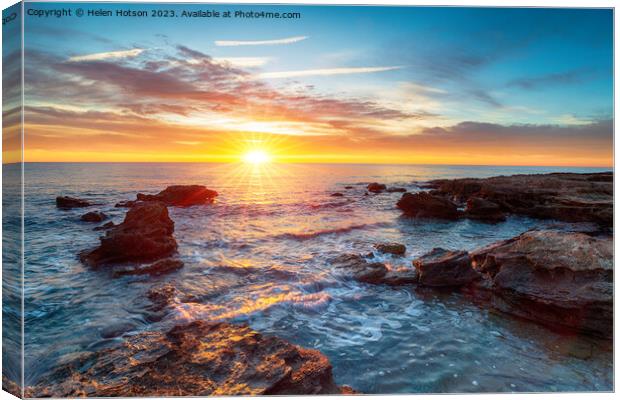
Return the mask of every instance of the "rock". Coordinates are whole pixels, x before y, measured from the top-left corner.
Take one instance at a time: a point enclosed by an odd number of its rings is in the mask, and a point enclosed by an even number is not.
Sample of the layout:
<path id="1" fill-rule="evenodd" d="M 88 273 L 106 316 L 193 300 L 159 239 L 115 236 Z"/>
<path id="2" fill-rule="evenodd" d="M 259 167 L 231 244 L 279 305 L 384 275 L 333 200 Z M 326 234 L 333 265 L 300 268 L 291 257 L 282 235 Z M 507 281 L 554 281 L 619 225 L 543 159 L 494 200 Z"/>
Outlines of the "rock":
<path id="1" fill-rule="evenodd" d="M 351 186 L 345 186 L 344 188 L 347 190 L 353 189 L 355 187 Z"/>
<path id="2" fill-rule="evenodd" d="M 433 194 L 450 197 L 460 203 L 467 201 L 471 196 L 488 200 L 498 204 L 503 211 L 537 218 L 554 219 L 570 222 L 595 222 L 604 227 L 611 227 L 613 223 L 613 172 L 587 174 L 565 173 L 501 176 L 482 179 L 467 178 L 463 179 L 430 181 L 428 185 L 434 188 Z"/>
<path id="3" fill-rule="evenodd" d="M 491 201 L 477 197 L 470 197 L 467 201 L 467 207 L 465 213 L 468 218 L 480 220 L 488 222 L 498 222 L 505 221 L 506 218 L 499 205 Z"/>
<path id="4" fill-rule="evenodd" d="M 379 252 L 392 254 L 401 256 L 405 254 L 406 250 L 406 246 L 402 244 L 396 243 L 380 243 L 382 244 L 377 244 L 374 246 Z"/>
<path id="5" fill-rule="evenodd" d="M 342 193 L 338 192 L 334 193 L 333 193 L 329 196 L 336 197 L 343 197 L 344 195 Z"/>
<path id="6" fill-rule="evenodd" d="M 116 267 L 113 268 L 114 274 L 118 276 L 127 275 L 140 275 L 147 274 L 156 276 L 170 273 L 182 268 L 184 264 L 182 261 L 174 259 L 167 258 L 148 265 L 128 265 Z"/>
<path id="7" fill-rule="evenodd" d="M 412 268 L 405 268 L 400 268 L 389 270 L 383 278 L 381 278 L 381 283 L 393 286 L 410 285 L 418 283 L 419 279 L 418 273 L 416 269 Z"/>
<path id="8" fill-rule="evenodd" d="M 18 398 L 24 398 L 23 394 L 22 389 L 19 384 L 14 381 L 10 379 L 3 372 L 2 377 L 2 390 L 3 390 L 13 395 Z"/>
<path id="9" fill-rule="evenodd" d="M 386 185 L 384 184 L 380 184 L 376 182 L 368 184 L 367 186 L 367 190 L 370 192 L 376 193 L 380 193 L 386 190 Z"/>
<path id="10" fill-rule="evenodd" d="M 107 217 L 105 213 L 97 211 L 92 211 L 94 212 L 89 212 L 81 216 L 81 220 L 87 222 L 101 222 L 108 218 Z"/>
<path id="11" fill-rule="evenodd" d="M 500 242 L 472 252 L 472 265 L 484 275 L 488 287 L 493 293 L 493 306 L 499 310 L 547 325 L 555 329 L 580 332 L 611 339 L 613 330 L 613 238 L 609 236 L 593 236 L 583 233 L 548 230 L 528 231 L 515 238 Z"/>
<path id="12" fill-rule="evenodd" d="M 177 249 L 177 244 L 173 236 L 174 228 L 174 222 L 170 219 L 166 206 L 160 202 L 140 202 L 129 209 L 122 223 L 107 230 L 104 236 L 100 238 L 101 245 L 93 250 L 85 251 L 80 254 L 80 259 L 86 264 L 94 267 L 98 267 L 107 264 L 112 264 L 142 262 L 150 262 L 170 256 Z"/>
<path id="13" fill-rule="evenodd" d="M 399 187 L 391 187 L 387 189 L 388 194 L 389 193 L 406 193 L 407 191 L 407 189 Z"/>
<path id="14" fill-rule="evenodd" d="M 146 295 L 148 299 L 152 302 L 151 310 L 158 311 L 162 310 L 167 307 L 171 304 L 173 299 L 178 295 L 178 292 L 173 281 L 162 285 L 151 288 Z"/>
<path id="15" fill-rule="evenodd" d="M 344 254 L 334 258 L 332 261 L 334 268 L 343 275 L 361 282 L 372 283 L 381 283 L 381 279 L 387 272 L 387 268 L 383 263 L 375 262 L 367 262 L 362 256 L 355 254 Z"/>
<path id="16" fill-rule="evenodd" d="M 351 390 L 336 386 L 333 378 L 331 365 L 326 357 L 318 351 L 298 347 L 276 337 L 262 335 L 245 326 L 198 321 L 189 324 L 176 326 L 167 333 L 155 332 L 143 332 L 129 336 L 122 344 L 81 356 L 56 368 L 38 381 L 37 385 L 28 389 L 27 397 L 134 397 L 270 395 L 337 394 Z"/>
<path id="17" fill-rule="evenodd" d="M 440 248 L 434 248 L 431 252 L 413 261 L 413 265 L 418 269 L 419 283 L 426 286 L 443 287 L 452 287 L 465 285 L 479 278 L 479 273 L 472 268 L 470 258 L 468 253 L 464 251 L 451 251 Z"/>
<path id="18" fill-rule="evenodd" d="M 60 196 L 56 198 L 56 204 L 57 208 L 66 209 L 79 208 L 88 207 L 93 205 L 92 203 L 86 200 L 81 199 L 67 196 Z"/>
<path id="19" fill-rule="evenodd" d="M 115 204 L 115 207 L 120 208 L 129 208 L 133 206 L 137 203 L 137 201 L 125 200 L 127 201 L 122 201 Z"/>
<path id="20" fill-rule="evenodd" d="M 106 230 L 111 228 L 117 225 L 110 221 L 100 226 L 93 228 L 94 231 Z"/>
<path id="21" fill-rule="evenodd" d="M 401 209 L 407 216 L 422 218 L 437 218 L 453 220 L 459 218 L 460 214 L 458 211 L 456 204 L 442 197 L 433 195 L 426 192 L 419 192 L 414 194 L 410 193 L 405 193 L 397 203 L 397 207 Z"/>
<path id="22" fill-rule="evenodd" d="M 218 196 L 217 192 L 209 189 L 201 185 L 176 185 L 167 187 L 166 189 L 155 195 L 150 195 L 138 193 L 137 198 L 138 201 L 159 201 L 168 206 L 179 206 L 183 207 L 188 206 L 204 204 L 213 202 L 214 198 Z"/>

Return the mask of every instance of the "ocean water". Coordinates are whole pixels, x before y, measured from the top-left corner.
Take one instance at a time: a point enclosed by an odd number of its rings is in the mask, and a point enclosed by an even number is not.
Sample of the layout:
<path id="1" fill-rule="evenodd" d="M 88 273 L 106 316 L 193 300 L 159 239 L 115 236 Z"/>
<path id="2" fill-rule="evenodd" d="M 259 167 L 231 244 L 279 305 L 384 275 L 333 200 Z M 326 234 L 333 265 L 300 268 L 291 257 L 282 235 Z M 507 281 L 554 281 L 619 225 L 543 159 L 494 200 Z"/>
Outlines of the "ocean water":
<path id="1" fill-rule="evenodd" d="M 395 205 L 401 193 L 364 196 L 365 184 L 376 181 L 417 191 L 417 182 L 438 178 L 482 177 L 506 174 L 593 170 L 550 168 L 374 165 L 325 165 L 271 164 L 258 167 L 236 164 L 25 164 L 25 383 L 32 384 L 51 368 L 82 353 L 102 349 L 122 340 L 122 331 L 157 330 L 198 319 L 246 323 L 263 333 L 276 335 L 301 346 L 318 349 L 330 358 L 337 384 L 346 384 L 364 393 L 410 393 L 548 391 L 592 391 L 613 389 L 612 345 L 591 339 L 561 335 L 541 326 L 477 306 L 455 293 L 365 284 L 335 276 L 328 260 L 335 255 L 352 252 L 369 253 L 376 242 L 395 241 L 407 245 L 406 257 L 378 256 L 391 267 L 410 265 L 412 259 L 436 247 L 470 250 L 551 222 L 514 216 L 496 226 L 472 221 L 443 222 L 403 218 Z M 97 245 L 102 232 L 92 231 L 95 225 L 79 221 L 85 209 L 62 211 L 55 207 L 56 195 L 78 196 L 101 204 L 90 209 L 103 211 L 119 224 L 127 210 L 113 207 L 116 202 L 135 198 L 136 192 L 155 193 L 172 184 L 203 184 L 221 193 L 214 204 L 184 208 L 169 208 L 184 268 L 169 275 L 113 278 L 108 271 L 90 269 L 80 264 L 77 253 Z M 184 293 L 196 299 L 194 303 L 175 302 L 171 313 L 155 323 L 148 318 L 146 294 L 153 286 L 172 281 Z M 4 218 L 4 231 L 15 231 L 16 218 Z M 19 305 L 9 301 L 2 311 L 13 314 Z M 329 196 L 338 190 L 344 197 Z"/>

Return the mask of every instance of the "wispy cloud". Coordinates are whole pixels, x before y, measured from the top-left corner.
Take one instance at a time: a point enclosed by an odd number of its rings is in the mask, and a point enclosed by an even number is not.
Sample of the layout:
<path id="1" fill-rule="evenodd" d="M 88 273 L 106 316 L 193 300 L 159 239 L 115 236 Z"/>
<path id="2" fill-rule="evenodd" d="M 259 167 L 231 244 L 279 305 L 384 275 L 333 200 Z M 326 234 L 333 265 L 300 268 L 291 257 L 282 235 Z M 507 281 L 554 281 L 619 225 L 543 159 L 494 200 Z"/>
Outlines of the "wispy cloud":
<path id="1" fill-rule="evenodd" d="M 538 76 L 518 78 L 510 81 L 507 86 L 512 87 L 517 87 L 526 90 L 533 90 L 548 87 L 580 83 L 595 77 L 595 75 L 592 70 L 584 69 L 582 68 L 558 73 L 554 73 Z"/>
<path id="2" fill-rule="evenodd" d="M 105 52 L 97 53 L 85 55 L 77 56 L 70 57 L 68 61 L 73 62 L 94 61 L 98 61 L 110 59 L 128 58 L 135 57 L 141 54 L 145 49 L 131 49 L 133 50 L 128 50 Z"/>
<path id="3" fill-rule="evenodd" d="M 221 40 L 215 41 L 215 46 L 249 46 L 272 45 L 289 44 L 294 43 L 308 39 L 308 36 L 295 36 L 293 37 L 284 38 L 278 39 L 269 40 L 251 41 L 229 40 Z"/>
<path id="4" fill-rule="evenodd" d="M 384 67 L 352 67 L 340 68 L 318 69 L 290 71 L 271 72 L 261 73 L 254 76 L 257 79 L 271 79 L 288 78 L 312 76 L 346 75 L 351 74 L 371 73 L 388 71 L 401 69 L 405 67 L 401 66 L 386 66 Z"/>
<path id="5" fill-rule="evenodd" d="M 211 59 L 216 63 L 225 65 L 229 65 L 233 67 L 240 68 L 249 68 L 262 66 L 270 61 L 270 57 L 218 57 Z"/>

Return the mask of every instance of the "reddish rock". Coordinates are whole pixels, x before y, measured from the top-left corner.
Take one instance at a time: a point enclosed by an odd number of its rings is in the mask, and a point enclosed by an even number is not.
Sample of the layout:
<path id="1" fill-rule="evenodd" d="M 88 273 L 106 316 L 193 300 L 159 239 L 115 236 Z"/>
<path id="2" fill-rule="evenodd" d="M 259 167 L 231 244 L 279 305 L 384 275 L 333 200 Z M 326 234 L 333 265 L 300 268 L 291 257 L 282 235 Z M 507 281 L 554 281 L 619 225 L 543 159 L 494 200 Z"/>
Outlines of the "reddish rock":
<path id="1" fill-rule="evenodd" d="M 296 346 L 276 337 L 264 336 L 245 326 L 197 321 L 187 325 L 177 326 L 167 333 L 145 332 L 130 336 L 120 345 L 81 356 L 55 369 L 27 391 L 28 397 L 135 397 L 269 395 L 335 394 L 352 392 L 349 388 L 336 386 L 329 361 L 321 352 Z"/>
<path id="2" fill-rule="evenodd" d="M 414 194 L 410 193 L 405 193 L 397 203 L 397 207 L 401 209 L 405 215 L 422 218 L 436 218 L 453 220 L 459 218 L 460 214 L 457 208 L 457 205 L 443 197 L 432 195 L 426 192 L 419 192 Z"/>
<path id="3" fill-rule="evenodd" d="M 334 268 L 342 275 L 356 280 L 361 282 L 372 283 L 381 283 L 381 280 L 388 271 L 386 267 L 383 263 L 366 261 L 362 256 L 355 254 L 344 254 L 334 258 L 332 261 Z"/>
<path id="4" fill-rule="evenodd" d="M 368 184 L 367 186 L 367 190 L 370 192 L 376 193 L 380 193 L 386 190 L 387 188 L 385 184 L 380 184 L 376 182 Z"/>
<path id="5" fill-rule="evenodd" d="M 213 202 L 214 198 L 218 196 L 217 192 L 209 189 L 201 185 L 177 185 L 167 187 L 166 189 L 155 195 L 151 195 L 138 193 L 137 198 L 138 201 L 159 201 L 168 206 L 178 206 L 182 207 L 209 203 Z"/>
<path id="6" fill-rule="evenodd" d="M 166 206 L 160 202 L 143 202 L 135 205 L 128 211 L 123 222 L 107 230 L 105 235 L 100 239 L 101 243 L 99 247 L 93 250 L 82 252 L 79 257 L 85 264 L 95 267 L 107 264 L 116 264 L 130 262 L 151 262 L 171 255 L 177 249 L 177 244 L 173 236 L 174 228 L 174 222 L 170 219 Z"/>
<path id="7" fill-rule="evenodd" d="M 345 196 L 343 194 L 339 192 L 334 192 L 336 193 L 333 193 L 329 196 L 336 197 L 341 197 Z"/>
<path id="8" fill-rule="evenodd" d="M 477 197 L 470 197 L 467 201 L 467 207 L 465 211 L 467 218 L 485 221 L 486 222 L 498 222 L 505 221 L 506 217 L 499 206 L 499 205 L 491 201 Z"/>
<path id="9" fill-rule="evenodd" d="M 94 231 L 106 230 L 111 228 L 117 225 L 110 221 L 100 226 L 93 228 Z"/>
<path id="10" fill-rule="evenodd" d="M 440 248 L 435 248 L 429 253 L 413 261 L 413 264 L 418 271 L 420 285 L 439 287 L 453 287 L 465 285 L 479 278 L 479 273 L 474 270 L 471 265 L 469 254 L 464 251 L 451 251 Z"/>
<path id="11" fill-rule="evenodd" d="M 89 212 L 81 216 L 81 220 L 87 222 L 101 222 L 107 219 L 107 215 L 105 213 L 97 211 L 92 211 L 94 212 Z"/>
<path id="12" fill-rule="evenodd" d="M 407 191 L 407 189 L 399 187 L 391 187 L 386 190 L 389 193 L 406 193 Z"/>
<path id="13" fill-rule="evenodd" d="M 463 179 L 430 181 L 428 185 L 434 188 L 433 194 L 448 197 L 462 204 L 472 197 L 479 197 L 496 203 L 503 211 L 538 218 L 554 219 L 571 222 L 594 222 L 604 227 L 611 227 L 613 223 L 613 172 L 587 174 L 561 173 L 503 176 L 481 179 L 467 178 Z"/>
<path id="14" fill-rule="evenodd" d="M 57 208 L 65 209 L 80 208 L 88 207 L 94 204 L 86 200 L 81 199 L 68 196 L 60 196 L 56 198 L 56 204 Z"/>
<path id="15" fill-rule="evenodd" d="M 406 246 L 402 244 L 398 243 L 382 243 L 380 244 L 376 244 L 375 247 L 379 252 L 402 256 L 405 254 L 406 250 Z"/>
<path id="16" fill-rule="evenodd" d="M 544 230 L 527 232 L 515 238 L 497 243 L 472 252 L 472 266 L 484 275 L 484 280 L 470 288 L 470 292 L 484 295 L 485 288 L 493 293 L 492 305 L 500 310 L 562 330 L 582 332 L 611 339 L 613 330 L 613 238 L 609 236 L 592 236 L 582 233 Z"/>

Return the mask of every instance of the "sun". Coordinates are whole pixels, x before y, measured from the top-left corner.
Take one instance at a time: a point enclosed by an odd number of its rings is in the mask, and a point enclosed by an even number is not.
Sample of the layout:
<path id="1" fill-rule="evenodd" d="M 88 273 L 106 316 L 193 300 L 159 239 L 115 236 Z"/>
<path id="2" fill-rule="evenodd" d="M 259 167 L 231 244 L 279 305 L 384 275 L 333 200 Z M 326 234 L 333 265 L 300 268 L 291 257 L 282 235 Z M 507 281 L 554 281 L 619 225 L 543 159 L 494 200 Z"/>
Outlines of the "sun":
<path id="1" fill-rule="evenodd" d="M 268 153 L 263 150 L 251 150 L 243 155 L 242 159 L 245 163 L 256 164 L 263 164 L 272 160 Z"/>

